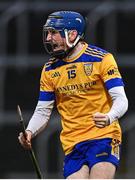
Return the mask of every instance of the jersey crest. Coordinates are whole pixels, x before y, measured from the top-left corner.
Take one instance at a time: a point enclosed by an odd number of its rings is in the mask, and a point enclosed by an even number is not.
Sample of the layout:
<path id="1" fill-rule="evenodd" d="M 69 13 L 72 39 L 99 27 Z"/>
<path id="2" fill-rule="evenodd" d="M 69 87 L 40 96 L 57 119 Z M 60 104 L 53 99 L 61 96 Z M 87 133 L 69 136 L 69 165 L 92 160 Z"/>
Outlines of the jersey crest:
<path id="1" fill-rule="evenodd" d="M 84 70 L 87 76 L 90 76 L 93 70 L 93 64 L 91 63 L 88 63 L 84 64 Z"/>

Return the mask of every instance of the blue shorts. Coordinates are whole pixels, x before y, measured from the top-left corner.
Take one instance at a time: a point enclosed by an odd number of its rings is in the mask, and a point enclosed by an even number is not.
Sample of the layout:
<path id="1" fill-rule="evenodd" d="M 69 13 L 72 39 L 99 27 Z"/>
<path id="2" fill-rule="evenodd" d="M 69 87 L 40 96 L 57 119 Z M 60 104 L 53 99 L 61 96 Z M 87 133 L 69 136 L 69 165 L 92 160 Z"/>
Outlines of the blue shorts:
<path id="1" fill-rule="evenodd" d="M 109 162 L 113 164 L 117 167 L 119 166 L 120 154 L 120 146 L 121 146 L 119 141 L 115 139 L 107 138 L 103 138 L 105 139 L 91 140 L 85 141 L 80 143 L 76 145 L 71 153 L 65 156 L 64 165 L 64 177 L 66 178 L 70 175 L 76 172 L 85 164 L 90 168 L 94 165 L 99 162 Z"/>

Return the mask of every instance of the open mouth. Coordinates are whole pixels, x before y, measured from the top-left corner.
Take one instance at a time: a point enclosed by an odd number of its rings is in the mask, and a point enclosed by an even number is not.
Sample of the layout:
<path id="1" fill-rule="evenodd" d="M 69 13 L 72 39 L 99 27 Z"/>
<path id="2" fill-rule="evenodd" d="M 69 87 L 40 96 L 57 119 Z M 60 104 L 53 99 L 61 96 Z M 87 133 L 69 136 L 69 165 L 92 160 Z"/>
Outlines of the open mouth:
<path id="1" fill-rule="evenodd" d="M 59 49 L 59 48 L 58 44 L 53 44 L 53 49 L 55 50 Z"/>
<path id="2" fill-rule="evenodd" d="M 63 50 L 63 47 L 55 43 L 53 45 L 53 51 Z"/>

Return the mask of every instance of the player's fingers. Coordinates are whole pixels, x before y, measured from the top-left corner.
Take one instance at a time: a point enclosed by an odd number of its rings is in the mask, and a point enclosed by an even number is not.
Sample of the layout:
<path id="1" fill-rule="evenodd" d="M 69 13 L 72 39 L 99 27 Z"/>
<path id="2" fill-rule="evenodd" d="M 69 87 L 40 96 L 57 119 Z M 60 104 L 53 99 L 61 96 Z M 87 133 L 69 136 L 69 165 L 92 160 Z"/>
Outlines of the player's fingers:
<path id="1" fill-rule="evenodd" d="M 94 121 L 98 121 L 101 122 L 102 121 L 103 122 L 107 120 L 106 117 L 101 117 L 103 118 L 93 118 Z"/>
<path id="2" fill-rule="evenodd" d="M 97 114 L 96 112 L 93 116 L 93 120 L 97 126 L 102 127 L 104 127 L 110 124 L 109 121 L 109 119 L 107 115 L 102 113 L 97 112 Z"/>
<path id="3" fill-rule="evenodd" d="M 96 124 L 95 123 L 96 127 L 100 128 L 104 128 L 106 126 L 101 124 Z"/>
<path id="4" fill-rule="evenodd" d="M 32 132 L 28 130 L 26 132 L 27 136 L 27 140 L 30 142 L 31 142 L 32 136 Z"/>
<path id="5" fill-rule="evenodd" d="M 106 122 L 104 121 L 95 121 L 95 124 L 97 124 L 105 126 L 106 124 Z"/>
<path id="6" fill-rule="evenodd" d="M 105 121 L 102 120 L 100 121 L 94 121 L 96 125 L 97 124 L 101 125 L 106 126 L 110 124 L 109 121 L 110 120 L 103 120 Z"/>
<path id="7" fill-rule="evenodd" d="M 29 149 L 31 148 L 31 142 L 30 141 L 26 139 L 27 138 L 23 136 L 25 135 L 21 132 L 18 137 L 18 139 L 20 143 L 24 148 Z"/>
<path id="8" fill-rule="evenodd" d="M 20 141 L 20 144 L 26 149 L 31 149 L 31 143 L 29 142 L 24 142 Z"/>
<path id="9" fill-rule="evenodd" d="M 95 121 L 96 124 L 106 124 L 106 121 Z"/>
<path id="10" fill-rule="evenodd" d="M 105 117 L 105 114 L 99 112 L 95 112 L 97 113 L 93 114 L 93 117 L 102 117 L 100 118 Z"/>
<path id="11" fill-rule="evenodd" d="M 95 121 L 95 125 L 98 127 L 102 128 L 106 126 L 106 122 L 104 121 L 105 122 L 100 121 L 102 122 L 97 121 L 96 123 Z"/>
<path id="12" fill-rule="evenodd" d="M 106 118 L 106 116 L 105 115 L 99 116 L 94 116 L 93 114 L 93 120 L 105 120 Z"/>
<path id="13" fill-rule="evenodd" d="M 19 134 L 18 138 L 20 143 L 23 142 L 27 141 L 26 140 L 22 132 L 20 133 Z"/>
<path id="14" fill-rule="evenodd" d="M 103 115 L 101 116 L 93 116 L 94 119 L 102 119 L 106 118 L 105 114 L 103 117 Z"/>

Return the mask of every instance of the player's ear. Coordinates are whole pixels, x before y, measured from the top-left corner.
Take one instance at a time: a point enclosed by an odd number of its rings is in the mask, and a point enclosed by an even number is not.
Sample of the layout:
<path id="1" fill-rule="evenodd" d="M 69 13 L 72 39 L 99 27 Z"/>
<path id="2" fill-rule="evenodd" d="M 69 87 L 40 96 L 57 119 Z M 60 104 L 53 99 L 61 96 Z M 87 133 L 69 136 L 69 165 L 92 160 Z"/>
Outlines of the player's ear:
<path id="1" fill-rule="evenodd" d="M 70 42 L 74 42 L 78 34 L 79 33 L 75 30 L 72 30 L 70 31 L 68 37 L 69 35 L 69 40 Z"/>

